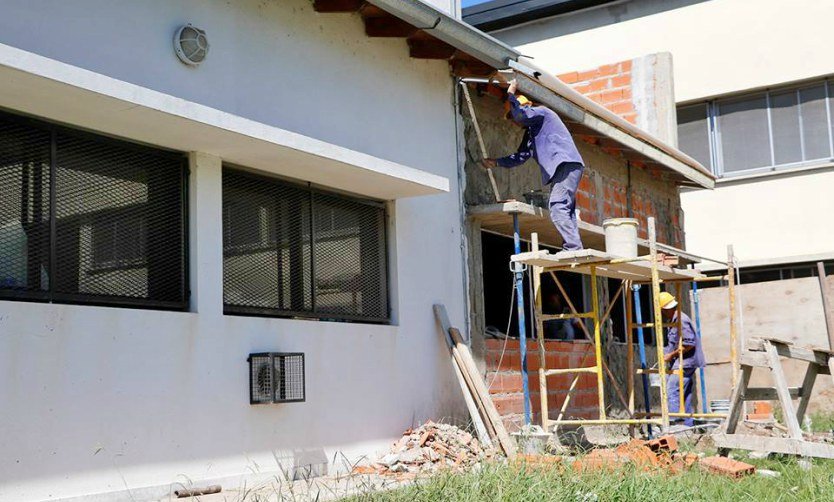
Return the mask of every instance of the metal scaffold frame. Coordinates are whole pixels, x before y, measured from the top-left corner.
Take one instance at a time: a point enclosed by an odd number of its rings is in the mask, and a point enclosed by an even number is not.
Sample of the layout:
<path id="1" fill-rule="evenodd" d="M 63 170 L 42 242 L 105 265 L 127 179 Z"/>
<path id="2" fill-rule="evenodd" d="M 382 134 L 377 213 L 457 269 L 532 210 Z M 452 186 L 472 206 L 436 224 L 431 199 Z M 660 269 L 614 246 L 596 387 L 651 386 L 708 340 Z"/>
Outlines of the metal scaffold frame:
<path id="1" fill-rule="evenodd" d="M 585 250 L 562 257 L 540 250 L 536 232 L 531 235 L 532 252 L 515 254 L 511 259 L 515 266 L 526 265 L 532 267 L 532 281 L 535 310 L 535 328 L 540 362 L 538 373 L 541 414 L 541 424 L 544 430 L 561 425 L 647 425 L 651 436 L 651 426 L 656 425 L 668 430 L 671 418 L 697 418 L 706 419 L 725 418 L 726 414 L 712 413 L 686 413 L 683 395 L 683 354 L 679 355 L 679 369 L 668 369 L 664 358 L 663 327 L 675 327 L 682 333 L 681 308 L 685 283 L 725 279 L 725 277 L 706 277 L 692 270 L 675 269 L 662 263 L 657 248 L 654 218 L 649 218 L 649 255 L 635 258 L 618 258 L 599 251 Z M 593 332 L 582 322 L 580 326 L 592 343 L 594 364 L 588 365 L 589 356 L 576 367 L 547 369 L 545 356 L 544 323 L 551 320 L 565 320 L 570 319 L 591 319 Z M 627 401 L 623 396 L 603 356 L 602 326 L 609 317 L 613 307 L 621 294 L 625 295 L 627 326 Z M 572 392 L 583 374 L 595 374 L 600 418 L 594 419 L 564 419 L 564 414 L 569 404 Z M 555 273 L 556 271 L 580 273 L 590 276 L 592 305 L 589 312 L 578 312 Z M 547 376 L 575 374 L 556 420 L 551 419 L 549 412 Z M 546 273 L 550 275 L 571 313 L 544 314 L 542 309 L 541 276 Z M 609 418 L 606 411 L 604 372 L 611 380 L 611 384 L 631 418 Z M 663 322 L 659 300 L 662 283 L 674 287 L 677 304 L 676 321 L 669 323 Z M 645 324 L 640 318 L 634 319 L 635 304 L 639 310 L 639 297 L 635 292 L 643 284 L 651 286 L 653 321 Z M 618 279 L 622 282 L 605 311 L 601 315 L 597 280 L 599 277 Z M 651 329 L 655 334 L 658 369 L 647 368 L 643 329 Z M 668 375 L 677 375 L 680 388 L 680 407 L 676 410 L 668 410 L 667 379 Z M 653 373 L 660 376 L 660 411 L 651 411 L 648 376 Z M 642 375 L 646 412 L 635 410 L 635 375 Z M 735 315 L 730 313 L 731 361 L 735 375 L 738 366 L 736 344 Z M 634 339 L 634 330 L 638 332 L 640 366 L 635 368 Z M 730 309 L 734 309 L 733 268 L 731 264 L 729 296 Z M 525 392 L 525 405 L 529 406 L 529 394 Z M 682 348 L 683 339 L 679 337 L 678 348 Z M 526 361 L 522 360 L 522 368 L 526 371 Z M 527 375 L 523 370 L 523 377 L 526 385 Z M 630 293 L 635 290 L 634 301 Z"/>

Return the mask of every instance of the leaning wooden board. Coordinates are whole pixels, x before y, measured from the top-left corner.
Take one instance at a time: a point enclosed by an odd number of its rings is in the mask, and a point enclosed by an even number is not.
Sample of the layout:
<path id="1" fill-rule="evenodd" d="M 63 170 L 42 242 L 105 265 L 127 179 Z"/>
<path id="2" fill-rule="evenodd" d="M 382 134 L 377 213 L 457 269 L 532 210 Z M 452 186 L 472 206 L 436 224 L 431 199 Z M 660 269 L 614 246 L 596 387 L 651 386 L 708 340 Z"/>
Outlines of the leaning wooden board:
<path id="1" fill-rule="evenodd" d="M 484 423 L 488 431 L 493 434 L 507 457 L 514 458 L 516 454 L 516 447 L 515 443 L 508 433 L 487 389 L 469 349 L 458 330 L 451 327 L 444 305 L 434 305 L 434 312 L 443 330 L 453 355 L 453 359 L 458 365 L 461 373 L 465 378 L 468 389 L 477 405 Z"/>

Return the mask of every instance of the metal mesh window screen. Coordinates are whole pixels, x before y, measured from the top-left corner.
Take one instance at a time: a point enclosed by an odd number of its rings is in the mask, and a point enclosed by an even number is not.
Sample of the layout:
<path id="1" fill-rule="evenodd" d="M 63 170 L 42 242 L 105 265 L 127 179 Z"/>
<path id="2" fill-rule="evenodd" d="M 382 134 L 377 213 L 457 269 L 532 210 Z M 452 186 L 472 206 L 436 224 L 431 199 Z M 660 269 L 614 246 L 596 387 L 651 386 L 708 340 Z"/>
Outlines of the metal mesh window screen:
<path id="1" fill-rule="evenodd" d="M 317 191 L 226 167 L 223 177 L 224 269 L 224 300 L 227 312 L 282 315 L 294 315 L 346 320 L 384 321 L 388 319 L 388 294 L 384 207 Z"/>
<path id="2" fill-rule="evenodd" d="M 50 134 L 48 130 L 27 125 L 0 116 L 0 289 L 8 293 L 45 295 L 49 288 L 49 242 Z"/>
<path id="3" fill-rule="evenodd" d="M 340 197 L 319 194 L 314 194 L 315 242 L 314 247 L 316 308 L 319 313 L 374 318 L 386 318 L 388 314 L 387 295 L 387 275 L 384 227 L 384 210 Z"/>
<path id="4" fill-rule="evenodd" d="M 0 191 L 4 192 L 0 198 L 0 246 L 3 252 L 0 261 L 0 287 L 4 292 L 16 288 L 42 291 L 42 298 L 60 301 L 87 302 L 169 308 L 184 308 L 187 296 L 186 269 L 185 169 L 182 156 L 48 125 L 35 125 L 10 117 L 7 125 L 0 116 Z"/>

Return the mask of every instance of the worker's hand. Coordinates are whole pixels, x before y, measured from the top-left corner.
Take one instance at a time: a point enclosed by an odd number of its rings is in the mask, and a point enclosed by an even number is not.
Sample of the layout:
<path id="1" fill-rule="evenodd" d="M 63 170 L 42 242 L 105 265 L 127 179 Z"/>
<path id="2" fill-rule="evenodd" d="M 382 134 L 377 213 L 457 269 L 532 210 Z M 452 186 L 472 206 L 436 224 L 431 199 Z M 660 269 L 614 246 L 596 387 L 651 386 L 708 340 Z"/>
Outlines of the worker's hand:
<path id="1" fill-rule="evenodd" d="M 515 94 L 517 89 L 517 83 L 516 79 L 514 79 L 510 81 L 507 91 L 508 94 Z"/>
<path id="2" fill-rule="evenodd" d="M 480 164 L 482 168 L 487 169 L 491 169 L 497 167 L 497 163 L 495 159 L 487 158 L 486 158 L 482 160 Z"/>

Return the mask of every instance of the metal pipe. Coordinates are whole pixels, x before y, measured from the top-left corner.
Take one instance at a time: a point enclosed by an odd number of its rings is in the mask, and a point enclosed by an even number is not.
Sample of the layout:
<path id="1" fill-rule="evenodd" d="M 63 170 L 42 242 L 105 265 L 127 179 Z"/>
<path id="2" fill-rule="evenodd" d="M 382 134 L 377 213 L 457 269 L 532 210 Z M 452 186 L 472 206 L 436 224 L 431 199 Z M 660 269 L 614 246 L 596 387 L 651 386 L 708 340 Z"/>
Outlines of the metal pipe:
<path id="1" fill-rule="evenodd" d="M 693 300 L 696 328 L 696 333 L 699 343 L 702 343 L 702 339 L 700 315 L 700 297 L 697 282 L 692 283 L 693 296 Z M 705 370 L 702 366 L 699 370 L 699 375 L 702 403 L 702 409 L 704 413 L 708 413 L 706 385 L 705 374 Z"/>
<path id="2" fill-rule="evenodd" d="M 526 338 L 526 323 L 524 307 L 523 264 L 519 263 L 513 263 L 516 284 L 519 340 L 522 378 L 525 421 L 527 425 L 531 425 L 531 415 L 529 389 L 527 361 Z M 517 213 L 513 213 L 514 245 L 515 255 L 521 254 L 519 222 Z"/>
<path id="3" fill-rule="evenodd" d="M 641 326 L 642 322 L 642 315 L 640 297 L 639 293 L 640 289 L 640 285 L 633 285 L 632 287 L 637 325 L 638 344 L 641 369 L 644 371 L 648 369 L 645 345 L 644 331 Z M 646 373 L 642 373 L 642 378 L 644 397 L 644 404 L 646 409 L 646 413 L 651 413 L 650 396 L 650 389 L 649 378 Z M 648 427 L 649 438 L 653 438 L 653 431 L 650 424 Z"/>

